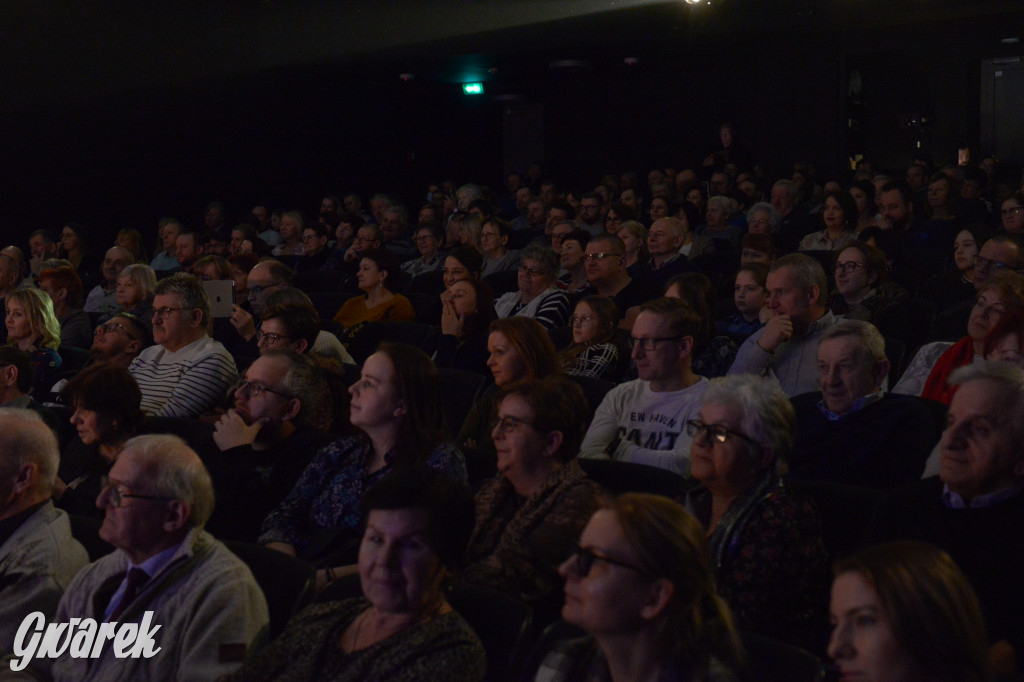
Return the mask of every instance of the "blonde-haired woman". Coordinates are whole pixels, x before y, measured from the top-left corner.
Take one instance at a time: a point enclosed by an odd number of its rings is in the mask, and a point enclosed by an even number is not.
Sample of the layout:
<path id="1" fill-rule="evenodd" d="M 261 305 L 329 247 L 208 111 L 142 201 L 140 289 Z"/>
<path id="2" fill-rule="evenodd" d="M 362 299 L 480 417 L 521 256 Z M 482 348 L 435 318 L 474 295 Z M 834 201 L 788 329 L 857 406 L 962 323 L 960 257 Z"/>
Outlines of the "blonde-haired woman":
<path id="1" fill-rule="evenodd" d="M 54 313 L 52 301 L 46 293 L 38 289 L 22 289 L 8 293 L 5 300 L 5 319 L 8 343 L 31 355 L 34 371 L 34 379 L 31 393 L 34 398 L 41 401 L 46 398 L 54 381 L 54 375 L 63 362 L 57 350 L 60 345 L 60 325 Z"/>

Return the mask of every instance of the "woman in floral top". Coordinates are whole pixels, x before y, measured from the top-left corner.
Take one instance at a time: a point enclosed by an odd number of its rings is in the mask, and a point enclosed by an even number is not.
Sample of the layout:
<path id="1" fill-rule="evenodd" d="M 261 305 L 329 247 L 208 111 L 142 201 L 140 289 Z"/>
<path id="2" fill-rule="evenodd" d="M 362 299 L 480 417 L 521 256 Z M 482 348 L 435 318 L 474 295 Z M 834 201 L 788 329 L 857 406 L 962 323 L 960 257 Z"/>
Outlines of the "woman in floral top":
<path id="1" fill-rule="evenodd" d="M 282 504 L 269 514 L 262 527 L 259 542 L 271 548 L 301 557 L 319 566 L 326 567 L 353 563 L 359 535 L 360 501 L 366 490 L 391 470 L 414 465 L 424 465 L 463 481 L 467 478 L 462 453 L 444 439 L 438 372 L 425 353 L 412 347 L 398 344 L 382 344 L 379 350 L 366 360 L 359 380 L 351 389 L 351 423 L 361 431 L 357 435 L 339 440 L 319 451 Z"/>

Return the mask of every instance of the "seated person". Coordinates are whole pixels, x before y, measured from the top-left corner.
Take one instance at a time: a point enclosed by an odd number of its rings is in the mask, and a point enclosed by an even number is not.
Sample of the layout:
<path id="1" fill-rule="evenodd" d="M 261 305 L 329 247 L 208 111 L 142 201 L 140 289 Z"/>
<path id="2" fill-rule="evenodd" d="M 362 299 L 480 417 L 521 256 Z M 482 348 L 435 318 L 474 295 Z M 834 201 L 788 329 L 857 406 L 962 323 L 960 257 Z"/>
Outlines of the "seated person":
<path id="1" fill-rule="evenodd" d="M 660 298 L 642 305 L 633 328 L 633 357 L 640 378 L 619 385 L 608 392 L 596 412 L 582 444 L 580 457 L 606 458 L 661 467 L 686 476 L 689 471 L 690 438 L 684 433 L 685 422 L 696 415 L 700 398 L 709 381 L 695 374 L 691 368 L 694 338 L 699 332 L 699 319 L 687 305 L 676 299 Z"/>
<path id="2" fill-rule="evenodd" d="M 491 459 L 495 450 L 492 434 L 492 421 L 494 409 L 494 394 L 499 389 L 522 379 L 541 379 L 559 373 L 556 352 L 548 334 L 536 320 L 523 317 L 492 321 L 487 342 L 488 357 L 487 364 L 494 382 L 479 398 L 466 417 L 456 439 L 456 445 L 463 450 L 475 450 L 477 455 Z"/>
<path id="3" fill-rule="evenodd" d="M 999 321 L 1001 316 L 1010 310 L 1024 307 L 1024 278 L 1015 272 L 1003 270 L 997 273 L 983 283 L 978 292 L 976 304 L 971 311 L 966 330 L 968 335 L 955 343 L 939 341 L 926 344 L 920 348 L 893 389 L 893 393 L 916 395 L 949 404 L 954 390 L 948 379 L 953 371 L 974 361 L 975 357 L 982 355 L 985 339 Z"/>
<path id="4" fill-rule="evenodd" d="M 116 287 L 117 279 L 124 267 L 135 262 L 134 256 L 127 249 L 115 246 L 107 250 L 102 264 L 101 271 L 103 282 L 98 284 L 89 291 L 83 308 L 86 313 L 93 313 L 108 314 L 121 309 L 116 300 Z"/>
<path id="5" fill-rule="evenodd" d="M 826 624 L 824 616 L 828 585 L 828 560 L 817 515 L 812 505 L 795 497 L 782 485 L 794 437 L 794 411 L 782 390 L 770 379 L 747 375 L 713 379 L 703 395 L 698 417 L 687 422 L 687 430 L 693 439 L 691 451 L 691 476 L 702 484 L 686 494 L 686 505 L 706 529 L 717 586 L 733 611 L 739 628 L 784 639 L 814 651 L 819 649 Z"/>
<path id="6" fill-rule="evenodd" d="M 405 297 L 393 291 L 399 280 L 401 274 L 397 257 L 391 252 L 382 248 L 376 248 L 365 252 L 360 260 L 357 276 L 358 287 L 365 294 L 348 300 L 334 316 L 334 321 L 340 325 L 346 336 L 350 336 L 358 331 L 360 326 L 366 323 L 380 321 L 414 321 L 415 312 L 410 301 Z"/>
<path id="7" fill-rule="evenodd" d="M 12 653 L 16 634 L 25 618 L 32 613 L 41 612 L 45 618 L 52 619 L 64 590 L 74 577 L 88 562 L 88 556 L 80 543 L 73 538 L 66 512 L 54 508 L 51 493 L 59 459 L 56 437 L 35 412 L 28 410 L 5 407 L 0 410 L 0 488 L 5 494 L 0 500 L 0 654 Z"/>
<path id="8" fill-rule="evenodd" d="M 569 300 L 566 294 L 557 288 L 556 281 L 559 265 L 558 256 L 550 249 L 537 244 L 530 244 L 523 251 L 518 273 L 518 288 L 499 297 L 495 302 L 495 309 L 499 318 L 525 317 L 537 320 L 546 329 L 556 328 L 566 325 L 569 315 Z"/>
<path id="9" fill-rule="evenodd" d="M 183 273 L 177 273 L 160 281 L 155 290 L 153 322 L 155 345 L 143 350 L 130 366 L 129 371 L 139 385 L 142 395 L 142 411 L 149 415 L 173 417 L 195 417 L 212 408 L 225 393 L 237 374 L 234 359 L 221 344 L 208 336 L 206 330 L 209 314 L 209 302 L 206 292 L 194 276 Z"/>
<path id="10" fill-rule="evenodd" d="M 481 227 L 480 242 L 484 258 L 482 270 L 482 276 L 514 269 L 518 267 L 520 259 L 520 251 L 507 249 L 507 245 L 512 229 L 509 223 L 499 217 L 491 217 L 486 220 Z"/>
<path id="11" fill-rule="evenodd" d="M 33 364 L 33 383 L 31 395 L 39 401 L 46 401 L 55 376 L 63 361 L 57 350 L 60 344 L 60 327 L 54 314 L 52 302 L 48 295 L 39 289 L 22 289 L 9 292 L 5 297 L 7 340 L 9 344 L 29 354 Z"/>
<path id="12" fill-rule="evenodd" d="M 876 545 L 841 559 L 836 567 L 830 608 L 834 625 L 828 652 L 844 678 L 888 679 L 931 680 L 938 682 L 980 682 L 991 679 L 985 627 L 977 597 L 967 578 L 946 552 L 926 543 L 904 541 Z M 862 634 L 866 616 L 875 634 L 869 647 Z M 928 636 L 921 636 L 925 627 Z"/>
<path id="13" fill-rule="evenodd" d="M 73 410 L 70 421 L 76 432 L 67 442 L 62 451 L 58 477 L 54 485 L 54 496 L 57 506 L 71 514 L 103 518 L 103 512 L 95 506 L 96 500 L 105 485 L 110 470 L 128 440 L 141 432 L 145 419 L 140 409 L 141 396 L 138 386 L 126 370 L 106 363 L 97 363 L 83 369 L 60 390 L 62 402 Z"/>
<path id="14" fill-rule="evenodd" d="M 427 272 L 431 272 L 442 269 L 444 260 L 441 250 L 441 236 L 439 226 L 435 223 L 418 225 L 414 234 L 414 241 L 420 257 L 401 263 L 401 270 L 411 278 Z"/>
<path id="15" fill-rule="evenodd" d="M 930 451 L 940 437 L 932 412 L 920 399 L 903 395 L 885 394 L 882 387 L 891 366 L 885 355 L 884 339 L 872 324 L 858 320 L 842 320 L 822 334 L 817 350 L 821 390 L 791 398 L 796 413 L 797 429 L 789 470 L 791 478 L 834 482 L 886 490 L 920 479 Z"/>
<path id="16" fill-rule="evenodd" d="M 752 334 L 762 328 L 773 312 L 767 306 L 768 296 L 766 286 L 768 266 L 762 263 L 751 263 L 740 268 L 735 277 L 733 301 L 738 312 L 716 322 L 716 333 L 731 337 L 736 343 L 741 343 Z"/>
<path id="17" fill-rule="evenodd" d="M 566 582 L 562 619 L 585 630 L 587 637 L 558 643 L 542 663 L 533 680 L 708 680 L 735 682 L 745 667 L 745 656 L 728 607 L 715 590 L 715 580 L 708 563 L 708 548 L 701 525 L 678 504 L 660 496 L 630 493 L 605 501 L 585 526 L 575 553 L 558 568 Z"/>
<path id="18" fill-rule="evenodd" d="M 330 254 L 327 247 L 328 237 L 327 226 L 318 222 L 306 224 L 302 230 L 302 244 L 304 251 L 304 255 L 295 262 L 295 272 L 308 272 L 322 269 Z"/>
<path id="19" fill-rule="evenodd" d="M 564 273 L 559 279 L 559 286 L 563 288 L 575 300 L 588 286 L 586 267 L 586 263 L 583 258 L 585 249 L 590 239 L 590 233 L 582 229 L 576 229 L 566 235 L 562 241 L 561 251 L 559 252 L 561 269 Z"/>
<path id="20" fill-rule="evenodd" d="M 698 272 L 688 272 L 674 277 L 667 282 L 664 296 L 684 301 L 700 318 L 700 330 L 695 340 L 692 367 L 694 373 L 710 378 L 722 376 L 726 373 L 734 361 L 737 351 L 737 344 L 728 336 L 715 335 L 714 303 L 715 289 L 710 280 L 704 275 Z"/>
<path id="21" fill-rule="evenodd" d="M 455 281 L 448 290 L 449 296 L 442 301 L 441 332 L 434 361 L 438 368 L 453 368 L 477 373 L 489 378 L 491 374 L 487 364 L 489 355 L 487 345 L 490 324 L 496 319 L 493 302 L 493 295 L 487 285 L 475 278 Z"/>
<path id="22" fill-rule="evenodd" d="M 774 314 L 764 327 L 753 334 L 742 344 L 727 374 L 758 374 L 774 377 L 789 397 L 817 389 L 817 344 L 822 332 L 836 322 L 836 318 L 828 309 L 825 303 L 827 280 L 823 269 L 817 260 L 804 254 L 791 254 L 774 261 L 770 267 L 767 282 L 769 305 Z"/>
<path id="23" fill-rule="evenodd" d="M 847 191 L 829 191 L 825 196 L 819 221 L 822 226 L 821 230 L 807 235 L 802 238 L 799 244 L 799 251 L 842 251 L 852 242 L 856 240 L 856 229 L 858 216 L 853 198 Z"/>
<path id="24" fill-rule="evenodd" d="M 152 335 L 152 303 L 157 280 L 154 270 L 146 265 L 139 263 L 126 266 L 121 272 L 117 280 L 116 293 L 116 299 L 122 311 L 130 313 L 139 319 L 146 327 L 148 333 Z M 104 315 L 99 319 L 103 322 L 108 320 L 114 315 Z"/>
<path id="25" fill-rule="evenodd" d="M 84 568 L 66 589 L 54 621 L 67 623 L 73 618 L 90 618 L 100 622 L 138 623 L 143 619 L 159 625 L 159 649 L 153 657 L 115 658 L 116 647 L 108 640 L 97 658 L 36 659 L 33 663 L 51 667 L 54 681 L 97 679 L 170 679 L 213 680 L 236 669 L 244 660 L 248 648 L 270 623 L 265 598 L 247 566 L 202 528 L 214 507 L 213 488 L 200 459 L 179 437 L 164 435 L 147 435 L 130 439 L 111 470 L 109 480 L 96 502 L 106 512 L 99 538 L 115 546 L 117 550 Z"/>
<path id="26" fill-rule="evenodd" d="M 30 395 L 33 382 L 33 368 L 31 356 L 12 345 L 0 346 L 0 407 L 27 409 L 37 412 L 44 421 L 58 437 L 67 430 L 54 413 Z"/>
<path id="27" fill-rule="evenodd" d="M 445 441 L 441 415 L 439 378 L 436 369 L 423 352 L 406 345 L 386 343 L 364 363 L 360 380 L 351 388 L 350 421 L 359 431 L 353 436 L 341 439 L 321 449 L 301 475 L 286 499 L 265 518 L 258 541 L 269 547 L 304 559 L 324 568 L 352 564 L 358 543 L 359 504 L 364 492 L 391 470 L 416 465 L 427 465 L 459 480 L 466 480 L 465 462 L 461 452 Z M 322 582 L 328 576 L 325 570 L 317 576 Z"/>
<path id="28" fill-rule="evenodd" d="M 106 362 L 123 369 L 128 369 L 134 359 L 141 353 L 142 349 L 151 345 L 151 336 L 142 321 L 131 313 L 121 312 L 115 314 L 107 321 L 96 326 L 90 351 L 91 362 Z"/>
<path id="29" fill-rule="evenodd" d="M 480 584 L 513 594 L 525 601 L 543 606 L 561 584 L 554 568 L 573 546 L 587 520 L 596 508 L 601 488 L 586 475 L 575 459 L 586 425 L 588 407 L 581 388 L 567 379 L 556 377 L 542 380 L 526 380 L 502 387 L 495 396 L 496 422 L 492 432 L 497 454 L 498 475 L 482 484 L 476 495 L 476 523 L 469 545 L 463 577 L 469 582 Z"/>
<path id="30" fill-rule="evenodd" d="M 82 310 L 82 283 L 77 273 L 70 266 L 61 266 L 42 270 L 38 277 L 39 288 L 49 296 L 53 304 L 54 314 L 60 326 L 61 346 L 69 346 L 77 348 L 88 348 L 92 340 L 92 322 L 89 314 Z"/>
<path id="31" fill-rule="evenodd" d="M 583 258 L 586 270 L 587 280 L 594 294 L 613 298 L 620 316 L 624 316 L 628 310 L 643 303 L 648 297 L 638 282 L 630 277 L 627 267 L 624 242 L 617 235 L 603 234 L 592 238 L 587 244 Z"/>
<path id="32" fill-rule="evenodd" d="M 560 352 L 558 358 L 563 371 L 568 375 L 601 378 L 614 381 L 619 369 L 620 349 L 612 340 L 617 330 L 618 314 L 614 299 L 592 295 L 584 298 L 577 304 L 570 322 L 572 329 L 572 343 Z"/>
<path id="33" fill-rule="evenodd" d="M 298 352 L 333 360 L 345 365 L 356 365 L 355 361 L 333 333 L 319 328 L 320 319 L 308 295 L 295 287 L 284 287 L 274 292 L 267 297 L 265 306 L 261 315 L 260 330 L 264 330 L 263 324 L 269 324 L 264 331 L 268 334 L 276 334 L 278 338 L 263 336 L 261 341 L 254 336 L 260 354 L 264 349 L 279 348 L 285 343 Z M 298 343 L 301 338 L 305 343 Z"/>
<path id="34" fill-rule="evenodd" d="M 458 568 L 471 529 L 472 505 L 467 487 L 423 466 L 393 472 L 383 478 L 362 497 L 363 527 L 357 565 L 364 597 L 313 604 L 293 618 L 283 633 L 234 674 L 222 679 L 229 682 L 311 679 L 382 682 L 448 679 L 469 682 L 482 681 L 486 670 L 485 652 L 473 631 L 445 600 L 444 583 Z"/>
<path id="35" fill-rule="evenodd" d="M 234 391 L 234 408 L 227 411 L 216 424 L 212 439 L 214 443 L 202 453 L 213 480 L 217 496 L 217 507 L 208 525 L 220 537 L 255 543 L 263 520 L 292 490 L 298 478 L 320 448 L 327 444 L 328 436 L 319 426 L 324 414 L 333 415 L 332 396 L 321 368 L 310 358 L 288 348 L 267 350 L 246 369 L 241 385 Z M 344 425 L 335 425 L 338 434 L 345 431 Z"/>
<path id="36" fill-rule="evenodd" d="M 1008 363 L 982 362 L 975 362 L 954 372 L 949 382 L 957 388 L 950 403 L 946 430 L 942 433 L 940 474 L 892 492 L 878 511 L 878 524 L 871 536 L 877 541 L 912 539 L 930 542 L 948 552 L 976 589 L 987 626 L 989 640 L 1019 659 L 1024 649 L 1024 626 L 1019 615 L 1024 611 L 1024 588 L 1019 577 L 1024 569 L 1024 544 L 1006 541 L 1017 536 L 1024 522 L 1024 434 L 1019 416 L 1024 408 L 1024 371 Z"/>
<path id="37" fill-rule="evenodd" d="M 885 338 L 891 337 L 908 342 L 918 336 L 912 326 L 908 311 L 900 302 L 909 297 L 909 292 L 900 285 L 887 279 L 888 274 L 885 253 L 863 242 L 855 240 L 839 251 L 835 265 L 836 292 L 829 298 L 829 308 L 837 317 L 871 322 Z"/>

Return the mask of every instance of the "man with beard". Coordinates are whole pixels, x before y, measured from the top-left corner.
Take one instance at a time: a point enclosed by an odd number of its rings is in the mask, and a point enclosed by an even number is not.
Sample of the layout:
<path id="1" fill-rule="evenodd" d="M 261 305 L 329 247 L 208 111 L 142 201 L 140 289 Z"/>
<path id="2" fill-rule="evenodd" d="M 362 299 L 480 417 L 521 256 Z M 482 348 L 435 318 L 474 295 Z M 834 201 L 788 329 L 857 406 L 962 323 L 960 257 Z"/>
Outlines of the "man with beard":
<path id="1" fill-rule="evenodd" d="M 331 409 L 332 398 L 326 380 L 315 361 L 289 348 L 268 350 L 250 365 L 234 395 L 234 406 L 217 423 L 205 460 L 214 482 L 218 504 L 208 527 L 220 537 L 255 542 L 263 519 L 285 498 L 315 453 L 331 438 L 310 423 L 311 414 Z"/>

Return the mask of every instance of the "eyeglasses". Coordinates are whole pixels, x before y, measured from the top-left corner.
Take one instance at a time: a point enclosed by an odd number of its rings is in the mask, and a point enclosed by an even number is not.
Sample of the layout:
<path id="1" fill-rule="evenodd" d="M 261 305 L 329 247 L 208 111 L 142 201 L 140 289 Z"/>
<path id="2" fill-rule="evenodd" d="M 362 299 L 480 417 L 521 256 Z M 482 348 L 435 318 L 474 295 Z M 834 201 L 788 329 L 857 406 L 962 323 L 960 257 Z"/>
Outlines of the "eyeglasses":
<path id="1" fill-rule="evenodd" d="M 987 258 L 976 254 L 973 258 L 973 262 L 975 267 L 983 269 L 991 268 L 996 270 L 1000 270 L 1005 268 L 1009 268 L 1010 266 L 1004 263 Z"/>
<path id="2" fill-rule="evenodd" d="M 238 392 L 247 393 L 252 397 L 258 397 L 261 393 L 266 392 L 281 396 L 290 400 L 292 396 L 278 390 L 266 386 L 256 382 L 246 380 L 241 383 L 236 390 Z"/>
<path id="3" fill-rule="evenodd" d="M 519 273 L 531 277 L 531 278 L 540 276 L 546 274 L 537 268 L 528 268 L 521 265 L 518 270 Z"/>
<path id="4" fill-rule="evenodd" d="M 693 438 L 697 437 L 702 433 L 706 432 L 710 440 L 720 443 L 725 443 L 730 436 L 735 436 L 755 445 L 762 445 L 759 442 L 739 432 L 728 428 L 720 424 L 707 424 L 698 420 L 688 420 L 686 423 L 686 430 L 688 435 Z"/>
<path id="5" fill-rule="evenodd" d="M 118 484 L 113 484 L 108 481 L 101 492 L 105 491 L 107 493 L 110 506 L 117 508 L 122 508 L 124 499 L 136 499 L 162 501 L 171 501 L 175 499 L 170 497 L 129 493 L 125 487 Z"/>
<path id="6" fill-rule="evenodd" d="M 161 317 L 167 317 L 171 312 L 187 310 L 191 310 L 190 308 L 180 307 L 166 307 L 153 310 L 153 318 Z"/>
<path id="7" fill-rule="evenodd" d="M 582 316 L 577 316 L 573 315 L 570 319 L 571 326 L 586 326 L 593 322 L 596 318 L 593 316 L 588 315 Z"/>
<path id="8" fill-rule="evenodd" d="M 117 329 L 119 329 L 132 340 L 138 340 L 127 327 L 119 323 L 111 321 L 105 324 L 98 325 L 94 331 L 94 335 L 100 333 L 101 331 L 105 333 L 110 333 Z"/>
<path id="9" fill-rule="evenodd" d="M 530 423 L 525 420 L 511 416 L 495 417 L 490 421 L 491 432 L 497 428 L 501 433 L 507 435 L 513 433 L 523 426 L 532 427 Z"/>
<path id="10" fill-rule="evenodd" d="M 249 286 L 247 290 L 247 296 L 251 299 L 259 296 L 269 289 L 283 284 L 283 282 L 279 282 L 277 283 L 270 284 L 263 286 Z"/>
<path id="11" fill-rule="evenodd" d="M 634 346 L 638 346 L 648 351 L 651 351 L 656 349 L 660 343 L 668 341 L 674 341 L 684 338 L 681 334 L 680 336 L 665 337 L 645 338 L 631 337 L 631 340 Z"/>
<path id="12" fill-rule="evenodd" d="M 608 258 L 620 257 L 624 255 L 620 253 L 604 252 L 600 252 L 598 253 L 593 253 L 582 256 L 582 259 L 587 262 L 596 261 L 594 260 L 601 261 Z"/>
<path id="13" fill-rule="evenodd" d="M 601 561 L 613 565 L 636 571 L 643 574 L 649 573 L 641 568 L 634 565 L 605 556 L 599 555 L 588 549 L 576 545 L 571 556 L 575 561 L 575 573 L 580 578 L 584 578 L 588 576 L 592 567 L 596 561 Z"/>
<path id="14" fill-rule="evenodd" d="M 836 262 L 835 267 L 835 272 L 843 272 L 846 274 L 853 274 L 858 267 L 865 268 L 867 266 L 853 261 L 847 261 L 845 262 Z"/>
<path id="15" fill-rule="evenodd" d="M 1015 207 L 1011 207 L 1007 209 L 1002 209 L 1000 213 L 1002 217 L 1008 217 L 1017 213 L 1024 211 L 1024 207 L 1019 206 Z"/>
<path id="16" fill-rule="evenodd" d="M 255 335 L 258 344 L 266 339 L 268 344 L 272 345 L 276 344 L 283 339 L 286 340 L 290 340 L 290 337 L 278 334 L 264 332 L 261 330 L 257 330 Z"/>

